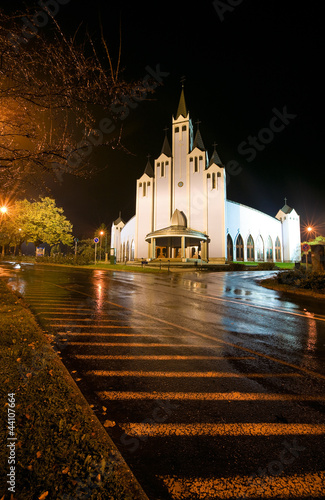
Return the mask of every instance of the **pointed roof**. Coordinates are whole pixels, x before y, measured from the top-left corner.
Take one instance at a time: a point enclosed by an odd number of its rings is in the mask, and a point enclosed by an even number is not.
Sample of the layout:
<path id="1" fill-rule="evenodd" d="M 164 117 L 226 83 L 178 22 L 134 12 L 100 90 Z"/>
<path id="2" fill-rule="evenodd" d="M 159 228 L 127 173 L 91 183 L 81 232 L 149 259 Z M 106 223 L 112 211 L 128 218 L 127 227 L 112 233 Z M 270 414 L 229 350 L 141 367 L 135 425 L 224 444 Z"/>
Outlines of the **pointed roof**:
<path id="1" fill-rule="evenodd" d="M 205 151 L 205 147 L 203 141 L 199 128 L 197 130 L 193 144 L 193 149 L 196 147 L 201 150 L 204 151 Z"/>
<path id="2" fill-rule="evenodd" d="M 171 157 L 172 155 L 172 154 L 169 142 L 166 134 L 165 136 L 161 152 L 161 154 L 165 154 L 167 157 Z"/>
<path id="3" fill-rule="evenodd" d="M 214 150 L 211 157 L 209 164 L 210 167 L 213 164 L 215 164 L 220 167 L 224 167 L 216 150 L 216 146 L 214 143 Z"/>
<path id="4" fill-rule="evenodd" d="M 187 110 L 185 101 L 184 88 L 182 88 L 180 99 L 177 112 L 175 119 L 177 119 L 182 115 L 185 119 L 187 116 Z"/>
<path id="5" fill-rule="evenodd" d="M 116 225 L 116 227 L 119 223 L 123 222 L 121 223 L 125 224 L 124 221 L 121 216 L 121 210 L 119 213 L 119 217 L 114 221 L 114 225 Z"/>
<path id="6" fill-rule="evenodd" d="M 187 225 L 185 215 L 177 209 L 176 209 L 173 214 L 171 220 L 171 226 L 181 226 L 186 227 Z"/>
<path id="7" fill-rule="evenodd" d="M 147 174 L 150 177 L 154 177 L 154 174 L 153 169 L 151 165 L 149 158 L 143 174 Z"/>
<path id="8" fill-rule="evenodd" d="M 281 211 L 286 214 L 287 214 L 291 213 L 293 209 L 289 206 L 286 204 L 282 207 Z"/>

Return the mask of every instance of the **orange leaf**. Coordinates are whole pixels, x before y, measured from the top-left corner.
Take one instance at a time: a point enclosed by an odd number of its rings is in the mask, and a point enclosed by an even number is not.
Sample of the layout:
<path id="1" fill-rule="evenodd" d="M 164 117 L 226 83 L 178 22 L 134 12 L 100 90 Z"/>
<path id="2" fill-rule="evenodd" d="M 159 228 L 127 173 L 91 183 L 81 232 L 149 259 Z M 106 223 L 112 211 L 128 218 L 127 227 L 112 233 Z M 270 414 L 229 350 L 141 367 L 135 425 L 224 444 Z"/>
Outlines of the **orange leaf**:
<path id="1" fill-rule="evenodd" d="M 116 425 L 114 421 L 106 420 L 103 425 L 105 427 L 112 427 Z"/>
<path id="2" fill-rule="evenodd" d="M 44 500 L 48 495 L 49 494 L 47 490 L 46 492 L 42 493 L 39 497 L 38 500 Z"/>
<path id="3" fill-rule="evenodd" d="M 41 457 L 42 453 L 43 452 L 39 451 L 36 453 L 36 457 L 39 458 Z"/>
<path id="4" fill-rule="evenodd" d="M 62 470 L 63 475 L 64 474 L 67 474 L 69 470 L 69 466 L 66 467 L 66 468 Z"/>

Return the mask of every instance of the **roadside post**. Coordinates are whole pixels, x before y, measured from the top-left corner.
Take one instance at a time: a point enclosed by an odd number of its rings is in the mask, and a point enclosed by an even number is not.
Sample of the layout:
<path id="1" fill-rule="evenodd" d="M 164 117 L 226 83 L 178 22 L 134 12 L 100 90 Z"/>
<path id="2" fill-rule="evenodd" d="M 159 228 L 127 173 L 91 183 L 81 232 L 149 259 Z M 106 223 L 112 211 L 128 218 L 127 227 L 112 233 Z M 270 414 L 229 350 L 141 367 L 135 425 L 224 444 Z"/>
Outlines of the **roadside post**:
<path id="1" fill-rule="evenodd" d="M 306 261 L 306 270 L 308 270 L 308 252 L 309 252 L 311 247 L 310 246 L 309 244 L 305 243 L 302 246 L 302 251 L 304 252 Z"/>
<path id="2" fill-rule="evenodd" d="M 75 245 L 75 259 L 77 256 L 77 248 L 79 239 L 75 237 L 74 239 Z"/>
<path id="3" fill-rule="evenodd" d="M 94 238 L 95 248 L 95 266 L 97 262 L 96 263 L 97 251 L 97 245 L 99 241 L 99 238 L 97 237 Z"/>

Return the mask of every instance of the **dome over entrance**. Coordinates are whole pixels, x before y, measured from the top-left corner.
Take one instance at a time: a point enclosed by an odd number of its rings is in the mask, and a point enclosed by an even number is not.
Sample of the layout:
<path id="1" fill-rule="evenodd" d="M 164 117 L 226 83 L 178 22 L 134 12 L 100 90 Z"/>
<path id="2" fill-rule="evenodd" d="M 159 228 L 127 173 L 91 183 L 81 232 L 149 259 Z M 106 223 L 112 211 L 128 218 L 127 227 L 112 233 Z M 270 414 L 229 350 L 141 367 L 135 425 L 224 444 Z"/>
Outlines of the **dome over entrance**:
<path id="1" fill-rule="evenodd" d="M 172 218 L 171 219 L 171 225 L 174 226 L 178 226 L 187 227 L 187 224 L 185 215 L 177 209 L 176 209 L 173 214 Z"/>

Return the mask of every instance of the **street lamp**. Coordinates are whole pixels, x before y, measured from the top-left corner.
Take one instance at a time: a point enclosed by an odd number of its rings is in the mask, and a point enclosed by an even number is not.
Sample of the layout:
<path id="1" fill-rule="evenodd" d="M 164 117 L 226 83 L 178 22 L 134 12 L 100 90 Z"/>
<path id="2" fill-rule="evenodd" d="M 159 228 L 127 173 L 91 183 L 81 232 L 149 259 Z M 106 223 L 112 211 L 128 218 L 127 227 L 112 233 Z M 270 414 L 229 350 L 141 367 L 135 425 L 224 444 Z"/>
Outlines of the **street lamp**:
<path id="1" fill-rule="evenodd" d="M 314 232 L 315 234 L 315 228 L 311 226 L 308 226 L 307 229 L 308 234 L 311 236 L 311 233 Z"/>
<path id="2" fill-rule="evenodd" d="M 102 240 L 102 236 L 104 235 L 104 231 L 100 231 L 100 253 L 99 260 L 101 260 L 101 256 Z"/>
<path id="3" fill-rule="evenodd" d="M 3 217 L 6 213 L 7 215 L 8 209 L 6 205 L 2 205 L 0 208 L 0 212 Z M 4 257 L 5 253 L 5 244 L 3 244 L 2 247 L 2 257 Z"/>

